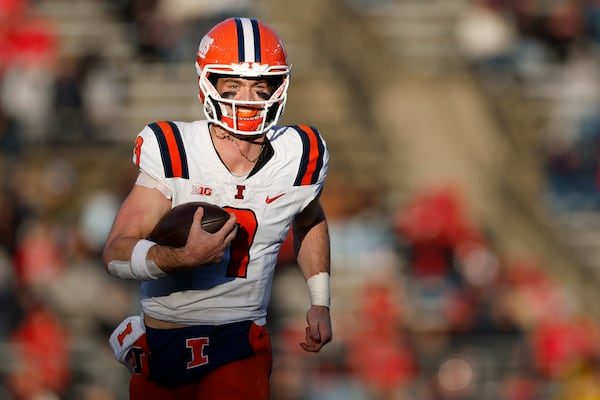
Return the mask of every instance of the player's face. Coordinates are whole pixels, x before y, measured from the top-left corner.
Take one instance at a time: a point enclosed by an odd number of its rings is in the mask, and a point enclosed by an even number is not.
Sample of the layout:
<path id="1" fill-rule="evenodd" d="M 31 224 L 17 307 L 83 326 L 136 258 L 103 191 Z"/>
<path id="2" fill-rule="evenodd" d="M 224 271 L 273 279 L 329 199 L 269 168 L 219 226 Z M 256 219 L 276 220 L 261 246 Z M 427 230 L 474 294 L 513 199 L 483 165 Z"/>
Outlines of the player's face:
<path id="1" fill-rule="evenodd" d="M 274 87 L 266 80 L 245 79 L 237 77 L 225 77 L 217 79 L 216 88 L 222 98 L 231 100 L 255 102 L 267 100 L 271 97 Z M 262 110 L 262 107 L 252 104 L 247 104 L 249 105 L 236 107 L 236 111 L 237 117 L 246 118 L 250 118 L 256 116 L 258 112 Z M 227 112 L 231 113 L 230 108 Z"/>

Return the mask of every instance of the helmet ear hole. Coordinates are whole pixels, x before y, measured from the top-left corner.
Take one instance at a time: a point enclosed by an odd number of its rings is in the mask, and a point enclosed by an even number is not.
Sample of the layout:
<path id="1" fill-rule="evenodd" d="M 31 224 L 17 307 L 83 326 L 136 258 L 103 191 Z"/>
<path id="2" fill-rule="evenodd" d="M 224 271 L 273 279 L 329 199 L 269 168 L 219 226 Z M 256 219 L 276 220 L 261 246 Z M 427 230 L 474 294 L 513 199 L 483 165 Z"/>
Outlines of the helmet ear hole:
<path id="1" fill-rule="evenodd" d="M 271 77 L 267 77 L 267 83 L 268 85 L 271 89 L 271 94 L 273 94 L 283 83 L 284 78 L 281 76 L 275 76 Z"/>
<path id="2" fill-rule="evenodd" d="M 216 88 L 218 80 L 219 79 L 225 76 L 223 75 L 218 74 L 212 73 L 208 75 L 207 78 L 212 85 Z"/>

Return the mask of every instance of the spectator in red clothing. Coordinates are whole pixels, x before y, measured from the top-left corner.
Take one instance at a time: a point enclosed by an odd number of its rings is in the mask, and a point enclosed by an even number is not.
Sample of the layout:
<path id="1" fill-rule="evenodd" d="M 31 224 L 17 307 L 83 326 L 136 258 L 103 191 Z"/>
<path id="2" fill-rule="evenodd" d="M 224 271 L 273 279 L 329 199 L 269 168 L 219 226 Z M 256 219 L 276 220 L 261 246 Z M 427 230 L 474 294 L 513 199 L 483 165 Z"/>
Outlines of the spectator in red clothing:
<path id="1" fill-rule="evenodd" d="M 56 57 L 58 42 L 56 33 L 52 24 L 47 20 L 38 16 L 34 17 L 29 14 L 27 0 L 0 0 L 0 55 L 0 73 L 14 65 L 20 66 L 34 64 L 40 64 L 50 68 Z"/>
<path id="2" fill-rule="evenodd" d="M 12 364 L 13 368 L 8 375 L 8 387 L 15 400 L 28 400 L 53 396 L 59 398 L 65 394 L 70 380 L 70 365 L 69 334 L 62 324 L 50 311 L 39 304 L 31 304 L 24 319 L 11 336 L 10 342 L 13 346 L 15 360 Z"/>
<path id="3" fill-rule="evenodd" d="M 397 278 L 388 277 L 388 281 L 380 281 L 370 282 L 365 285 L 358 301 L 358 308 L 356 312 L 356 320 L 361 321 L 358 327 L 349 337 L 350 342 L 347 347 L 349 368 L 351 372 L 375 398 L 393 398 L 409 385 L 414 378 L 417 371 L 416 359 L 403 329 L 404 319 L 404 311 L 401 306 L 403 303 L 397 283 Z"/>
<path id="4" fill-rule="evenodd" d="M 48 123 L 47 119 L 50 113 L 49 92 L 56 61 L 58 48 L 58 38 L 54 27 L 50 20 L 37 16 L 33 16 L 29 11 L 28 2 L 24 0 L 0 0 L 0 108 L 4 109 L 8 117 L 16 122 L 17 128 L 22 135 L 21 140 L 25 146 L 38 141 L 43 135 Z"/>
<path id="5" fill-rule="evenodd" d="M 15 271 L 15 275 L 18 285 L 25 289 L 31 289 L 42 285 L 58 276 L 64 268 L 65 262 L 62 250 L 56 242 L 51 227 L 47 224 L 38 221 L 32 222 L 30 226 L 23 227 L 24 233 L 23 237 L 19 238 L 14 258 Z"/>
<path id="6" fill-rule="evenodd" d="M 450 273 L 450 260 L 454 251 L 465 241 L 479 240 L 479 234 L 470 224 L 467 219 L 462 201 L 458 193 L 453 188 L 433 187 L 419 193 L 405 206 L 398 209 L 394 217 L 394 227 L 399 241 L 405 243 L 408 249 L 411 266 L 411 273 L 417 277 L 447 277 Z"/>
<path id="7" fill-rule="evenodd" d="M 565 376 L 571 371 L 591 360 L 599 359 L 600 353 L 599 339 L 600 329 L 597 324 L 586 318 L 579 316 L 558 316 L 554 312 L 551 316 L 547 315 L 542 322 L 535 327 L 531 335 L 531 340 L 533 349 L 534 361 L 538 371 L 547 379 L 560 379 Z"/>

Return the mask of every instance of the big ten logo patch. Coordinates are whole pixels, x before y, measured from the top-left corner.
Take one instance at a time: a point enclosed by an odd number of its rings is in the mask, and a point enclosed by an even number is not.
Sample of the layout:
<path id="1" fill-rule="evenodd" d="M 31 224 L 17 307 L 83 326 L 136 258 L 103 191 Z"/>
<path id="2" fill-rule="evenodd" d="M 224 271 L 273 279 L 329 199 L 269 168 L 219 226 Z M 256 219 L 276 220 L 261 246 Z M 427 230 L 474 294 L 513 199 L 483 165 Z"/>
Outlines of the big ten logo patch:
<path id="1" fill-rule="evenodd" d="M 192 194 L 206 196 L 211 196 L 213 192 L 213 188 L 197 185 L 193 185 L 192 188 Z"/>

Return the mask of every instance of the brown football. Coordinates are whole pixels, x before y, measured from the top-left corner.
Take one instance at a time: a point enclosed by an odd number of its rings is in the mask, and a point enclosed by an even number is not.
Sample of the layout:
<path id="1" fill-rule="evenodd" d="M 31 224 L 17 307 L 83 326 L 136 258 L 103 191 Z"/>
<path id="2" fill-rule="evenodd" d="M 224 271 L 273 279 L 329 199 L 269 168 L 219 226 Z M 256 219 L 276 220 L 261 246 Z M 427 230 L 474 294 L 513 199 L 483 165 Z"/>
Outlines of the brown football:
<path id="1" fill-rule="evenodd" d="M 213 204 L 202 202 L 189 202 L 174 207 L 161 218 L 149 236 L 148 239 L 162 245 L 174 247 L 181 247 L 185 246 L 195 211 L 200 207 L 204 208 L 204 213 L 202 221 L 202 228 L 211 233 L 217 232 L 225 223 L 230 217 L 229 213 L 222 208 Z"/>

